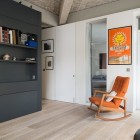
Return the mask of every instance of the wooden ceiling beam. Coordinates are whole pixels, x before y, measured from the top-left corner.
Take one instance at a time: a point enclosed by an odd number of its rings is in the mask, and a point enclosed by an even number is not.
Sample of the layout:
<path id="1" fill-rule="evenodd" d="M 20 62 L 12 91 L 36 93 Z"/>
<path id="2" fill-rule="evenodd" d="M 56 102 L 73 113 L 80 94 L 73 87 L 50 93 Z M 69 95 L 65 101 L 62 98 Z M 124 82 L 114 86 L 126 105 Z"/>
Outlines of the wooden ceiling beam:
<path id="1" fill-rule="evenodd" d="M 59 21 L 60 26 L 61 24 L 65 24 L 67 20 L 69 14 L 73 3 L 73 0 L 62 0 L 62 2 L 60 8 Z"/>

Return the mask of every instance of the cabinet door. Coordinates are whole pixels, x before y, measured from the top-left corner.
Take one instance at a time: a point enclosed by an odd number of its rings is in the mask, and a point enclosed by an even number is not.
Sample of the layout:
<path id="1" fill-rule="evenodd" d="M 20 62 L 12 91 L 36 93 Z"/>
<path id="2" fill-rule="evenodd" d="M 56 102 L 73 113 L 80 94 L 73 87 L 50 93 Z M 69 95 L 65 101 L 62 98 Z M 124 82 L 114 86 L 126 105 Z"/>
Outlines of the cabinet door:
<path id="1" fill-rule="evenodd" d="M 72 102 L 73 103 L 75 99 L 75 24 L 68 24 L 70 25 L 65 25 L 56 27 L 56 100 L 68 102 Z"/>

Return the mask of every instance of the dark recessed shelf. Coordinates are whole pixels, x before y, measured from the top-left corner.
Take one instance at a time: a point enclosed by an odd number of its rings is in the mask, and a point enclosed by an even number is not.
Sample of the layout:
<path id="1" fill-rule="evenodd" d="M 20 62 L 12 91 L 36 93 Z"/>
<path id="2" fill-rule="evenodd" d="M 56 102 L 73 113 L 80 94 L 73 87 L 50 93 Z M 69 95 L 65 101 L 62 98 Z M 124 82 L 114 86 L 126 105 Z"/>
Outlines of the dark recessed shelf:
<path id="1" fill-rule="evenodd" d="M 37 47 L 35 48 L 23 45 L 16 44 L 12 44 L 4 43 L 0 42 L 0 46 L 3 46 L 1 45 L 6 46 L 13 47 L 22 48 L 33 49 L 37 50 Z"/>
<path id="2" fill-rule="evenodd" d="M 29 82 L 27 83 L 37 82 L 39 80 L 37 79 L 33 79 L 31 80 L 27 80 L 15 81 L 9 81 L 11 82 L 7 81 L 9 82 L 4 81 L 3 83 L 1 80 L 0 84 L 8 84 L 21 83 L 21 84 L 24 83 L 22 84 Z"/>
<path id="3" fill-rule="evenodd" d="M 38 62 L 34 61 L 25 61 L 15 60 L 17 61 L 11 60 L 0 60 L 0 62 L 4 62 L 17 63 L 23 63 L 36 64 Z"/>

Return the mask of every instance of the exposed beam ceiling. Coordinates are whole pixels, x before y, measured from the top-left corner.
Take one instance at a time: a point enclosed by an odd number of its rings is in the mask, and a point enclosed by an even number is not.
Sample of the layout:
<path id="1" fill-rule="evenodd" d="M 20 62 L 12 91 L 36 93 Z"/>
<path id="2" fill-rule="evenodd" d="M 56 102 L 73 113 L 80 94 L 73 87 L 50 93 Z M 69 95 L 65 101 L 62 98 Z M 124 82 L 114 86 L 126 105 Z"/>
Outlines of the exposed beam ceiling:
<path id="1" fill-rule="evenodd" d="M 70 11 L 73 3 L 73 0 L 62 0 L 62 2 L 60 8 L 59 20 L 59 24 L 65 24 L 66 22 Z"/>
<path id="2" fill-rule="evenodd" d="M 56 15 L 59 16 L 59 24 L 65 24 L 69 15 L 69 13 L 78 12 L 78 11 L 90 8 L 94 8 L 93 7 L 109 3 L 117 1 L 120 1 L 118 0 L 20 0 L 18 1 L 24 2 L 25 1 L 35 5 L 42 8 L 47 11 L 51 12 Z"/>

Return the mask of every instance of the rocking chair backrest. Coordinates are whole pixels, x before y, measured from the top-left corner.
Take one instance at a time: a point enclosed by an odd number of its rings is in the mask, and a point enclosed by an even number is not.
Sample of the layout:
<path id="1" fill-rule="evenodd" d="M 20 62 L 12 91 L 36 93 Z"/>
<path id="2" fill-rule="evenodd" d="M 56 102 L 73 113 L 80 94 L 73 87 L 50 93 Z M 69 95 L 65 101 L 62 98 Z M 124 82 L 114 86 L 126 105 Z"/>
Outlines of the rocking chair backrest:
<path id="1" fill-rule="evenodd" d="M 117 76 L 114 83 L 112 90 L 113 91 L 117 92 L 117 95 L 115 96 L 124 97 L 127 91 L 129 83 L 130 78 L 129 77 L 125 77 Z M 121 103 L 122 100 L 118 99 L 113 99 L 113 101 L 117 107 L 119 107 Z"/>

